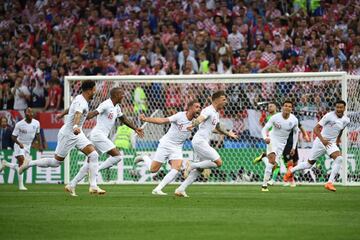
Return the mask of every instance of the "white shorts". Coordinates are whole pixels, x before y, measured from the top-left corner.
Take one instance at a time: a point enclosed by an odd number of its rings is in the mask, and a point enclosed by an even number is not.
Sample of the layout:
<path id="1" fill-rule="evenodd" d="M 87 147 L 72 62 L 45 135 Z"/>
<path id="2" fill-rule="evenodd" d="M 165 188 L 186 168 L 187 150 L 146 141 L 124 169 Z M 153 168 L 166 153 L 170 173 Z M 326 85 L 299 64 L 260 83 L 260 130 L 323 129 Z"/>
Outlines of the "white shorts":
<path id="1" fill-rule="evenodd" d="M 93 145 L 86 137 L 84 133 L 81 130 L 81 133 L 77 135 L 71 134 L 65 134 L 60 130 L 58 134 L 58 141 L 57 146 L 55 152 L 56 155 L 60 157 L 65 158 L 72 148 L 76 147 L 77 149 L 81 150 L 85 148 L 85 147 L 89 145 Z"/>
<path id="2" fill-rule="evenodd" d="M 279 165 L 280 163 L 280 159 L 282 155 L 286 145 L 286 143 L 280 143 L 271 139 L 269 144 L 267 144 L 266 154 L 269 155 L 271 153 L 275 153 L 276 157 L 276 161 Z"/>
<path id="3" fill-rule="evenodd" d="M 327 146 L 329 147 L 325 147 L 322 143 L 318 138 L 316 138 L 313 143 L 313 146 L 311 150 L 310 159 L 308 160 L 316 160 L 320 157 L 326 153 L 327 154 L 330 156 L 333 153 L 340 150 L 336 144 L 334 143 L 329 143 L 331 144 Z"/>
<path id="4" fill-rule="evenodd" d="M 96 149 L 102 153 L 106 153 L 115 148 L 117 148 L 116 147 L 112 141 L 107 137 L 103 134 L 99 133 L 95 133 L 91 132 L 89 139 L 92 142 Z"/>
<path id="5" fill-rule="evenodd" d="M 208 160 L 213 161 L 220 159 L 220 156 L 216 150 L 210 146 L 208 142 L 205 140 L 201 140 L 193 139 L 192 144 L 194 150 L 195 158 L 200 161 Z"/>
<path id="6" fill-rule="evenodd" d="M 29 145 L 22 144 L 25 146 L 23 147 L 25 148 L 21 149 L 18 144 L 15 143 L 14 146 L 14 155 L 15 157 L 22 156 L 26 157 L 30 156 L 30 152 L 31 146 Z"/>
<path id="7" fill-rule="evenodd" d="M 167 161 L 176 160 L 183 160 L 182 145 L 181 146 L 170 144 L 166 144 L 160 143 L 158 146 L 158 147 L 154 156 L 153 160 L 157 162 L 164 163 Z"/>

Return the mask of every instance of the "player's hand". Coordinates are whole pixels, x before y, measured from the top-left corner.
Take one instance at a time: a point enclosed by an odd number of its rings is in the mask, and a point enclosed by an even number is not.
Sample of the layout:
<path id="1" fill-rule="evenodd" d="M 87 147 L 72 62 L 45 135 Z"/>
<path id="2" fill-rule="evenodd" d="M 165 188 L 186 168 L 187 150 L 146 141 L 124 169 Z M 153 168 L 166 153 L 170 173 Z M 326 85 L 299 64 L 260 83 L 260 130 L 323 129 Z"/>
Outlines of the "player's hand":
<path id="1" fill-rule="evenodd" d="M 63 118 L 63 115 L 61 114 L 56 114 L 55 118 L 58 122 L 59 121 Z"/>
<path id="2" fill-rule="evenodd" d="M 20 142 L 19 146 L 22 150 L 24 147 L 25 146 L 21 143 Z"/>
<path id="3" fill-rule="evenodd" d="M 265 141 L 266 144 L 269 144 L 270 142 L 270 138 L 266 138 Z"/>
<path id="4" fill-rule="evenodd" d="M 234 139 L 238 139 L 238 135 L 231 131 L 230 131 L 228 135 L 229 137 Z"/>
<path id="5" fill-rule="evenodd" d="M 141 121 L 145 122 L 146 118 L 144 114 L 140 114 L 139 117 L 140 121 Z"/>
<path id="6" fill-rule="evenodd" d="M 290 156 L 294 156 L 296 151 L 294 150 L 296 149 L 291 149 L 290 154 Z"/>
<path id="7" fill-rule="evenodd" d="M 331 144 L 330 143 L 327 139 L 323 139 L 323 141 L 322 142 L 325 147 L 327 147 Z"/>
<path id="8" fill-rule="evenodd" d="M 136 134 L 141 138 L 145 137 L 144 136 L 144 132 L 142 128 L 139 128 L 135 129 Z"/>
<path id="9" fill-rule="evenodd" d="M 73 133 L 76 135 L 80 134 L 81 130 L 79 127 L 77 127 L 73 129 Z"/>

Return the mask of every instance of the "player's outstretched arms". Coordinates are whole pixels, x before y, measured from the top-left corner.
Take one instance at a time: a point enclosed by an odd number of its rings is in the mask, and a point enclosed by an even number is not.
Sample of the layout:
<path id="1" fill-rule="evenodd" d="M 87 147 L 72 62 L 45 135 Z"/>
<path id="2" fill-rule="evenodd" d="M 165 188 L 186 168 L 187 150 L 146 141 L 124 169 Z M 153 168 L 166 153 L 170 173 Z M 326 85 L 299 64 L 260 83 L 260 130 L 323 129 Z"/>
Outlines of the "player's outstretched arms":
<path id="1" fill-rule="evenodd" d="M 230 131 L 228 131 L 222 127 L 220 123 L 217 123 L 216 127 L 215 129 L 220 133 L 224 135 L 234 139 L 238 139 L 238 137 L 234 132 Z"/>
<path id="2" fill-rule="evenodd" d="M 135 131 L 140 138 L 143 138 L 144 137 L 144 133 L 143 129 L 136 126 L 134 122 L 127 118 L 126 116 L 122 115 L 123 116 L 119 117 L 120 121 L 127 126 Z"/>
<path id="3" fill-rule="evenodd" d="M 170 122 L 169 118 L 157 118 L 147 117 L 143 114 L 142 113 L 139 117 L 139 118 L 142 122 L 146 122 L 156 124 L 166 124 Z"/>

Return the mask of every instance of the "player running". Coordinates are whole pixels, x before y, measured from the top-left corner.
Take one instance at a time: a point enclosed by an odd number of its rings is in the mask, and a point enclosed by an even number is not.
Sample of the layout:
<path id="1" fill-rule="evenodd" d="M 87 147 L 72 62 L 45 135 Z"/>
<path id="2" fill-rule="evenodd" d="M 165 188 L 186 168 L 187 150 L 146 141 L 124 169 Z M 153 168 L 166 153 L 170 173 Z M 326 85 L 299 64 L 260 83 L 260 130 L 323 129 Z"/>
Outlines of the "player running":
<path id="1" fill-rule="evenodd" d="M 346 102 L 342 100 L 338 100 L 335 104 L 335 110 L 325 114 L 315 127 L 314 132 L 317 137 L 314 142 L 311 151 L 311 155 L 309 160 L 301 163 L 294 167 L 289 169 L 287 173 L 284 177 L 284 181 L 288 181 L 293 177 L 293 173 L 297 171 L 311 168 L 318 158 L 322 156 L 326 153 L 334 160 L 332 167 L 331 173 L 327 183 L 325 184 L 325 188 L 330 191 L 337 191 L 333 184 L 335 182 L 335 178 L 339 171 L 341 167 L 343 160 L 339 147 L 340 142 L 343 131 L 350 123 L 350 119 L 344 114 L 346 107 Z"/>
<path id="2" fill-rule="evenodd" d="M 196 100 L 192 100 L 187 105 L 187 111 L 179 112 L 167 118 L 157 118 L 145 117 L 144 115 L 140 115 L 140 120 L 146 122 L 156 124 L 163 124 L 172 123 L 166 134 L 161 139 L 153 160 L 150 159 L 150 157 L 145 155 L 136 157 L 134 161 L 136 164 L 143 161 L 149 170 L 153 173 L 158 172 L 161 166 L 168 160 L 171 166 L 171 169 L 159 184 L 151 193 L 155 195 L 168 195 L 162 191 L 165 186 L 173 181 L 176 177 L 181 168 L 183 159 L 182 148 L 184 143 L 191 135 L 191 130 L 187 129 L 191 124 L 193 119 L 197 117 L 201 110 L 200 103 Z"/>

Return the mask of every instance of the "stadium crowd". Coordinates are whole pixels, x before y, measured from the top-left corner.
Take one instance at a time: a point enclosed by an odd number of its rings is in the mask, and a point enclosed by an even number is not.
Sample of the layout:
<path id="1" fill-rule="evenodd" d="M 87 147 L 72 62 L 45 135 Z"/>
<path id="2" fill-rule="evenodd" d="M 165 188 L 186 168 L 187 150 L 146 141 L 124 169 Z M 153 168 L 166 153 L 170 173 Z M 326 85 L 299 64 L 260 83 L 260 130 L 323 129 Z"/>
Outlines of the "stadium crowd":
<path id="1" fill-rule="evenodd" d="M 360 1 L 332 0 L 325 1 L 313 0 L 296 0 L 292 1 L 258 0 L 150 0 L 102 1 L 96 0 L 82 1 L 68 0 L 64 1 L 58 0 L 17 1 L 0 0 L 0 110 L 12 109 L 22 110 L 29 106 L 47 111 L 62 110 L 64 75 L 142 75 L 249 73 L 272 72 L 345 71 L 351 74 L 360 75 Z M 312 100 L 300 99 L 311 104 L 316 104 L 316 96 L 309 96 Z"/>

